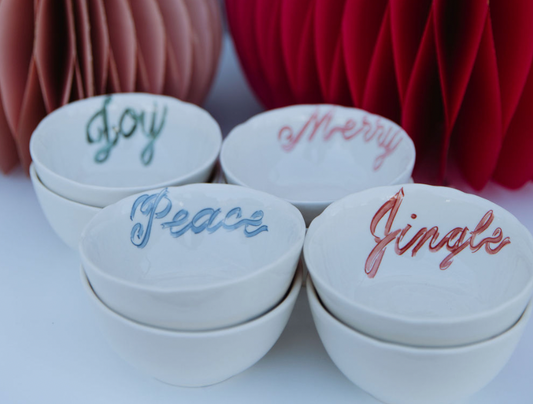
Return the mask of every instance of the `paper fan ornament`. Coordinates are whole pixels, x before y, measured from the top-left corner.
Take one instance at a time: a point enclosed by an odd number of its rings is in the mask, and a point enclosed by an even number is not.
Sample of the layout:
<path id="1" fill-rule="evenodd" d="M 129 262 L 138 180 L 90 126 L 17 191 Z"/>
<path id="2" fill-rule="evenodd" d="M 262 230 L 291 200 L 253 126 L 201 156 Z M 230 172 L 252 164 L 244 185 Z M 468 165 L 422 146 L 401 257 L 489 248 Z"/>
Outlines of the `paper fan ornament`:
<path id="1" fill-rule="evenodd" d="M 442 184 L 450 164 L 456 164 L 463 175 L 474 188 L 481 189 L 492 178 L 506 187 L 518 188 L 533 178 L 533 1 L 481 0 L 457 1 L 434 0 L 258 0 L 226 0 L 228 20 L 241 63 L 252 89 L 268 109 L 298 103 L 329 103 L 355 106 L 390 118 L 401 124 L 414 140 L 417 150 L 416 181 Z"/>
<path id="2" fill-rule="evenodd" d="M 27 171 L 30 163 L 29 141 L 33 131 L 43 117 L 66 103 L 95 95 L 118 92 L 146 92 L 169 95 L 198 104 L 203 101 L 213 80 L 221 50 L 222 30 L 221 11 L 217 0 L 0 0 L 0 168 L 5 174 L 20 162 Z"/>

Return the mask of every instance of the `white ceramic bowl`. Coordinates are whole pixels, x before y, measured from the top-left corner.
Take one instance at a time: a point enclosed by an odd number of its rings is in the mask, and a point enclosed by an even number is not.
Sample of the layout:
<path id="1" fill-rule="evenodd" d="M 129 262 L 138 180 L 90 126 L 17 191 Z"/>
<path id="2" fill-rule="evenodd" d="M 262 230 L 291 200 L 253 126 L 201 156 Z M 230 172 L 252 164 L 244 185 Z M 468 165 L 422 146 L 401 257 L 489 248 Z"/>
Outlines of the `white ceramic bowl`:
<path id="1" fill-rule="evenodd" d="M 96 294 L 111 309 L 131 319 L 154 326 L 178 330 L 206 330 L 226 327 L 247 321 L 269 311 L 283 298 L 293 278 L 305 237 L 305 224 L 299 211 L 289 203 L 268 194 L 243 187 L 223 184 L 195 184 L 151 191 L 147 194 L 132 196 L 103 209 L 84 229 L 80 243 L 81 260 Z"/>
<path id="2" fill-rule="evenodd" d="M 54 231 L 63 242 L 69 247 L 77 251 L 79 246 L 79 240 L 83 229 L 88 223 L 101 209 L 69 200 L 51 191 L 42 184 L 32 163 L 30 166 L 30 177 L 40 205 L 44 213 L 47 220 Z M 212 182 L 215 183 L 224 183 L 221 173 L 217 172 Z"/>
<path id="3" fill-rule="evenodd" d="M 42 120 L 34 132 L 30 142 L 30 151 L 37 172 L 44 185 L 54 192 L 68 199 L 96 207 L 104 207 L 130 195 L 160 187 L 200 182 L 207 180 L 217 159 L 222 139 L 219 126 L 207 112 L 196 106 L 167 96 L 137 93 L 93 97 L 71 103 L 55 111 Z"/>
<path id="4" fill-rule="evenodd" d="M 411 140 L 404 130 L 393 122 L 359 109 L 328 105 L 298 105 L 261 113 L 233 129 L 223 143 L 220 159 L 227 183 L 242 185 L 267 192 L 289 201 L 299 208 L 308 224 L 332 202 L 352 193 L 376 186 L 406 183 L 410 179 L 415 160 L 415 149 Z"/>
<path id="5" fill-rule="evenodd" d="M 533 293 L 533 239 L 529 231 L 510 213 L 485 199 L 449 188 L 415 184 L 407 184 L 371 189 L 349 196 L 329 206 L 311 225 L 307 233 L 304 249 L 306 265 L 324 305 L 338 318 L 353 328 L 379 339 L 416 346 L 456 346 L 484 340 L 500 333 L 512 326 L 520 317 Z M 435 229 L 440 235 L 432 239 Z"/>
<path id="6" fill-rule="evenodd" d="M 289 291 L 281 302 L 269 312 L 258 318 L 237 326 L 214 331 L 194 332 L 182 332 L 159 329 L 134 322 L 109 309 L 95 294 L 82 268 L 81 272 L 83 285 L 89 297 L 102 331 L 112 348 L 128 363 L 139 370 L 161 381 L 178 386 L 195 387 L 211 385 L 225 380 L 245 370 L 253 365 L 267 353 L 279 338 L 287 323 L 301 288 L 301 271 L 298 272 Z"/>
<path id="7" fill-rule="evenodd" d="M 312 314 L 319 336 L 331 359 L 343 374 L 352 382 L 381 401 L 388 404 L 447 404 L 454 403 L 475 393 L 489 383 L 503 368 L 518 344 L 532 311 L 531 303 L 518 321 L 509 329 L 496 337 L 479 343 L 452 348 L 425 348 L 405 346 L 381 341 L 370 337 L 348 327 L 331 315 L 320 302 L 309 276 L 306 288 Z"/>
<path id="8" fill-rule="evenodd" d="M 71 248 L 77 250 L 81 233 L 83 229 L 87 224 L 101 209 L 71 201 L 51 191 L 42 184 L 36 172 L 33 163 L 30 166 L 30 177 L 40 205 L 44 213 L 47 220 L 54 231 L 65 244 Z"/>

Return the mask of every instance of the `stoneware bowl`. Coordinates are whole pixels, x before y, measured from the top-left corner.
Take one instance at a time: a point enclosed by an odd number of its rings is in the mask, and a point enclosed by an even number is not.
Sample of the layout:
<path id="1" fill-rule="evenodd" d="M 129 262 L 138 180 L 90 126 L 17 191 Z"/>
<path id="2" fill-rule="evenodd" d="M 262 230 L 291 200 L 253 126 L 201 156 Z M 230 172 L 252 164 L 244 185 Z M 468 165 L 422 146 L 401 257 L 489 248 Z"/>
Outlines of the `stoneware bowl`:
<path id="1" fill-rule="evenodd" d="M 451 348 L 430 348 L 412 347 L 380 341 L 350 328 L 331 315 L 320 302 L 309 276 L 306 289 L 312 314 L 319 336 L 331 359 L 343 374 L 352 382 L 381 401 L 388 404 L 446 404 L 455 403 L 477 392 L 491 381 L 505 365 L 518 344 L 532 311 L 531 303 L 515 325 L 503 333 L 483 342 Z"/>
<path id="2" fill-rule="evenodd" d="M 448 188 L 416 184 L 375 188 L 351 195 L 329 206 L 311 225 L 307 233 L 304 251 L 306 265 L 321 299 L 331 313 L 354 329 L 383 340 L 416 346 L 456 346 L 480 341 L 501 333 L 513 325 L 522 314 L 533 292 L 533 240 L 529 231 L 512 215 L 501 207 L 479 197 Z"/>
<path id="3" fill-rule="evenodd" d="M 237 326 L 214 331 L 194 332 L 183 332 L 166 330 L 143 325 L 125 318 L 108 308 L 95 294 L 82 268 L 81 276 L 83 284 L 95 311 L 97 320 L 104 335 L 113 349 L 127 362 L 141 371 L 161 381 L 178 386 L 195 387 L 211 385 L 227 379 L 243 371 L 253 365 L 267 353 L 278 339 L 286 325 L 292 311 L 301 287 L 301 271 L 298 272 L 288 292 L 280 303 L 267 313 L 253 320 Z"/>
<path id="4" fill-rule="evenodd" d="M 103 209 L 84 229 L 80 243 L 81 260 L 91 284 L 99 298 L 111 309 L 131 319 L 154 326 L 178 330 L 208 330 L 236 325 L 268 312 L 283 298 L 293 278 L 304 241 L 305 225 L 300 212 L 289 203 L 265 193 L 243 187 L 224 184 L 193 184 L 179 187 L 161 189 L 130 197 Z"/>
<path id="5" fill-rule="evenodd" d="M 242 185 L 267 192 L 289 201 L 300 209 L 308 224 L 332 202 L 352 193 L 376 186 L 406 183 L 410 179 L 415 160 L 415 148 L 410 138 L 402 128 L 385 118 L 358 109 L 329 105 L 301 105 L 277 109 L 260 114 L 233 129 L 223 143 L 220 160 L 226 179 L 229 183 Z"/>
<path id="6" fill-rule="evenodd" d="M 68 199 L 93 206 L 104 207 L 130 195 L 160 187 L 200 182 L 207 180 L 217 159 L 222 139 L 219 125 L 206 111 L 194 105 L 166 96 L 137 93 L 93 97 L 68 104 L 50 114 L 38 125 L 31 138 L 30 151 L 37 172 L 43 184 L 52 191 Z"/>
<path id="7" fill-rule="evenodd" d="M 54 231 L 63 242 L 71 248 L 77 250 L 81 233 L 86 224 L 102 209 L 78 203 L 65 198 L 51 191 L 43 185 L 36 173 L 33 163 L 30 167 L 30 176 L 38 200 L 47 220 Z"/>
<path id="8" fill-rule="evenodd" d="M 101 209 L 69 200 L 51 191 L 41 183 L 33 164 L 30 165 L 30 177 L 40 205 L 44 213 L 47 220 L 54 231 L 63 242 L 69 247 L 77 251 L 79 246 L 79 240 L 83 229 L 88 223 Z M 216 171 L 212 181 L 214 183 L 224 183 L 223 177 L 221 172 Z"/>

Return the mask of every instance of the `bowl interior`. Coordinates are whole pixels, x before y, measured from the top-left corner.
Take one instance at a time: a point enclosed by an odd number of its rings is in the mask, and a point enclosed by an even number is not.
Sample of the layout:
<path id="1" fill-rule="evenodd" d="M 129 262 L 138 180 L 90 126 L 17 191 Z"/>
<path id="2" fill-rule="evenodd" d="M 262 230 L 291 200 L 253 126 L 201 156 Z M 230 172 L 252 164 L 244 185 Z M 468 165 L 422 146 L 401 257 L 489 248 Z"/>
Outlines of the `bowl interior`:
<path id="1" fill-rule="evenodd" d="M 374 186 L 386 185 L 408 181 L 414 164 L 415 154 L 413 143 L 402 128 L 390 121 L 362 110 L 329 105 L 305 105 L 284 108 L 263 113 L 236 127 L 225 140 L 221 154 L 221 163 L 229 181 L 267 192 L 293 202 L 331 202 L 352 193 Z"/>
<path id="2" fill-rule="evenodd" d="M 123 188 L 162 184 L 192 174 L 213 162 L 217 155 L 221 144 L 221 136 L 219 126 L 208 113 L 198 107 L 170 97 L 145 94 L 115 94 L 108 96 L 94 97 L 66 105 L 46 117 L 39 125 L 32 136 L 31 151 L 34 160 L 58 176 L 86 185 Z"/>
<path id="3" fill-rule="evenodd" d="M 195 184 L 186 186 L 151 191 L 147 194 L 132 196 L 102 210 L 89 224 L 83 232 L 80 248 L 82 255 L 100 271 L 116 279 L 137 285 L 156 287 L 162 289 L 182 289 L 211 286 L 248 276 L 278 262 L 291 252 L 297 254 L 303 244 L 305 225 L 299 211 L 288 203 L 272 196 L 243 187 L 218 184 Z"/>
<path id="4" fill-rule="evenodd" d="M 451 189 L 414 184 L 377 188 L 352 195 L 331 205 L 312 224 L 308 232 L 304 249 L 306 263 L 315 280 L 351 304 L 370 310 L 413 319 L 433 320 L 447 319 L 475 315 L 495 308 L 510 301 L 521 293 L 531 293 L 533 282 L 532 268 L 533 256 L 531 235 L 511 214 L 489 201 Z"/>

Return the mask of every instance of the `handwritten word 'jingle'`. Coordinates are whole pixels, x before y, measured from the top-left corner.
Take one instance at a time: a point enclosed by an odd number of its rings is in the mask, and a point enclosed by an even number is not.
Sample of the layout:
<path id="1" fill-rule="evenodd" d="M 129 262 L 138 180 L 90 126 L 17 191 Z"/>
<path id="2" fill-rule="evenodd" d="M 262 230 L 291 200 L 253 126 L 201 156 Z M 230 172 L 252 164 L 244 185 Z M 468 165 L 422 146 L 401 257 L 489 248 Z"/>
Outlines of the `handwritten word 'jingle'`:
<path id="1" fill-rule="evenodd" d="M 403 228 L 392 230 L 393 224 L 405 195 L 403 188 L 381 206 L 372 219 L 370 226 L 370 231 L 376 243 L 365 263 L 365 272 L 370 279 L 376 276 L 384 254 L 388 245 L 394 242 L 394 250 L 397 255 L 402 255 L 412 248 L 411 257 L 415 257 L 417 253 L 429 240 L 428 247 L 430 252 L 436 252 L 445 247 L 450 252 L 439 265 L 441 270 L 447 270 L 453 262 L 453 258 L 464 250 L 468 248 L 474 253 L 484 247 L 488 254 L 497 254 L 502 248 L 511 243 L 509 236 L 504 238 L 502 229 L 498 227 L 494 230 L 492 236 L 486 237 L 476 243 L 476 239 L 489 228 L 494 219 L 494 213 L 491 209 L 484 215 L 474 229 L 470 230 L 466 227 L 456 227 L 448 232 L 439 240 L 439 228 L 435 226 L 430 228 L 422 227 L 405 245 L 399 246 L 412 227 L 409 223 Z M 383 237 L 377 235 L 377 227 L 388 213 L 384 229 Z M 412 213 L 411 218 L 416 219 L 417 215 Z"/>
<path id="2" fill-rule="evenodd" d="M 112 100 L 112 96 L 108 96 L 104 100 L 102 108 L 95 113 L 89 120 L 86 126 L 86 136 L 88 143 L 93 144 L 94 143 L 103 145 L 97 151 L 94 158 L 95 162 L 102 163 L 106 161 L 109 157 L 113 148 L 117 145 L 120 138 L 128 139 L 139 129 L 148 138 L 148 142 L 141 154 L 141 162 L 146 166 L 151 163 L 154 155 L 154 144 L 161 133 L 165 123 L 167 111 L 167 107 L 164 106 L 162 116 L 158 118 L 158 108 L 156 104 L 148 120 L 146 111 L 136 111 L 131 108 L 127 108 L 121 113 L 117 125 L 110 126 L 108 114 L 108 107 Z"/>
<path id="3" fill-rule="evenodd" d="M 204 231 L 210 234 L 222 229 L 232 231 L 242 228 L 246 237 L 253 237 L 264 231 L 268 231 L 268 226 L 261 224 L 265 213 L 261 210 L 257 210 L 248 218 L 242 218 L 242 207 L 234 207 L 223 216 L 221 208 L 205 208 L 192 215 L 185 209 L 181 209 L 174 214 L 173 219 L 159 224 L 164 229 L 168 229 L 172 237 L 177 238 L 190 231 L 196 235 Z M 172 203 L 168 196 L 168 189 L 166 188 L 156 194 L 144 194 L 137 198 L 133 204 L 129 219 L 133 221 L 138 211 L 143 216 L 147 217 L 147 222 L 143 224 L 139 222 L 132 227 L 130 238 L 132 243 L 139 248 L 144 248 L 149 241 L 154 221 L 165 218 L 172 211 Z"/>
<path id="4" fill-rule="evenodd" d="M 395 151 L 402 140 L 400 136 L 402 129 L 397 127 L 393 133 L 393 126 L 389 125 L 387 130 L 382 124 L 380 118 L 373 119 L 366 115 L 359 121 L 349 118 L 342 125 L 332 126 L 331 122 L 335 114 L 335 108 L 333 108 L 321 116 L 318 107 L 301 128 L 297 129 L 287 125 L 282 127 L 278 133 L 278 139 L 281 143 L 284 151 L 289 152 L 293 150 L 295 146 L 305 138 L 310 142 L 319 134 L 323 141 L 327 142 L 336 136 L 341 136 L 344 140 L 349 141 L 360 135 L 366 144 L 374 140 L 383 152 L 374 159 L 373 169 L 376 171 L 380 169 L 386 159 Z"/>

